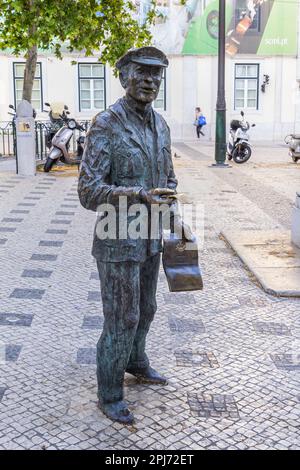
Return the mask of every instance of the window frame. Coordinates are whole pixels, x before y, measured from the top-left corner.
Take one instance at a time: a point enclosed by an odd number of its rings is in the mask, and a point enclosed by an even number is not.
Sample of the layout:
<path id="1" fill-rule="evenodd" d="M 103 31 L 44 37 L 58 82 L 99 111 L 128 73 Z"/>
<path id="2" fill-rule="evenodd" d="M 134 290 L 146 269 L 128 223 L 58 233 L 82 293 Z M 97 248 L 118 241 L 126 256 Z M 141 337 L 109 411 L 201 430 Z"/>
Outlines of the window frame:
<path id="1" fill-rule="evenodd" d="M 33 108 L 38 112 L 42 112 L 44 111 L 43 106 L 43 78 L 42 63 L 41 61 L 37 61 L 36 65 L 39 65 L 40 73 L 38 77 L 35 73 L 34 79 L 38 79 L 40 82 L 40 105 L 41 103 L 40 109 Z M 12 62 L 13 68 L 13 82 L 14 100 L 14 104 L 16 109 L 17 107 L 16 86 L 16 79 L 20 79 L 24 80 L 24 77 L 18 76 L 16 74 L 15 66 L 20 64 L 25 66 L 27 62 L 23 61 L 14 61 Z"/>
<path id="2" fill-rule="evenodd" d="M 259 91 L 260 71 L 260 63 L 254 62 L 256 63 L 252 63 L 246 62 L 248 63 L 241 62 L 238 62 L 234 63 L 234 111 L 244 109 L 251 111 L 255 111 L 259 110 Z M 245 94 L 244 97 L 244 106 L 242 107 L 237 107 L 236 104 L 236 81 L 240 79 L 241 80 L 256 80 L 257 87 L 256 92 L 256 107 L 254 108 L 246 106 L 245 105 Z M 237 77 L 237 66 L 253 66 L 254 64 L 257 68 L 257 72 L 255 77 L 243 76 L 242 78 L 241 76 Z M 248 87 L 247 89 L 247 102 L 248 100 Z"/>
<path id="3" fill-rule="evenodd" d="M 98 62 L 78 62 L 77 74 L 78 80 L 78 106 L 79 112 L 89 113 L 90 112 L 100 112 L 106 109 L 106 68 L 104 63 Z M 104 85 L 103 89 L 104 93 L 104 106 L 103 110 L 102 110 L 98 108 L 91 107 L 91 109 L 82 109 L 81 100 L 81 80 L 84 80 L 82 79 L 93 80 L 102 80 L 104 81 Z M 101 77 L 81 77 L 80 72 L 80 66 L 82 65 L 102 65 L 103 67 L 103 76 Z M 93 104 L 94 106 L 94 103 L 90 103 Z"/>
<path id="4" fill-rule="evenodd" d="M 155 105 L 155 101 L 157 100 L 154 100 L 153 105 L 154 110 L 159 110 L 166 111 L 166 82 L 167 84 L 166 77 L 167 73 L 166 72 L 166 68 L 163 68 L 163 73 L 161 82 L 161 86 L 163 82 L 164 89 L 163 87 L 163 107 L 156 107 Z"/>

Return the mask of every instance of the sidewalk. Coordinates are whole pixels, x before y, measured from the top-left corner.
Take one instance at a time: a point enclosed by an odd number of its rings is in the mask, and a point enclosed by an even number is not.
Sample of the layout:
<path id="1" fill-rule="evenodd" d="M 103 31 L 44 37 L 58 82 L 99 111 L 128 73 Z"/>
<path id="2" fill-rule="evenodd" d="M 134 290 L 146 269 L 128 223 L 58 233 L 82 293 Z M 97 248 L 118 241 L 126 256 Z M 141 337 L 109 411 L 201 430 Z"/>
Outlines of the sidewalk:
<path id="1" fill-rule="evenodd" d="M 175 144 L 174 149 L 180 158 L 174 158 L 175 170 L 180 182 L 179 190 L 205 206 L 205 242 L 200 257 L 204 280 L 204 291 L 191 293 L 169 293 L 163 272 L 161 271 L 158 292 L 158 310 L 149 335 L 148 350 L 153 366 L 170 378 L 167 387 L 137 385 L 129 375 L 126 379 L 126 397 L 136 418 L 136 425 L 130 428 L 108 421 L 96 407 L 95 348 L 103 322 L 96 266 L 90 254 L 94 214 L 81 208 L 76 194 L 76 178 L 39 174 L 34 178 L 24 179 L 0 168 L 0 253 L 2 264 L 0 274 L 0 331 L 2 356 L 0 383 L 0 449 L 188 449 L 299 449 L 300 299 L 277 298 L 264 292 L 219 235 L 225 229 L 261 230 L 288 229 L 294 196 L 299 184 L 300 165 L 291 164 L 285 148 L 256 148 L 248 164 L 223 170 L 210 167 L 213 157 L 213 146 Z"/>
<path id="2" fill-rule="evenodd" d="M 223 177 L 232 185 L 238 186 L 239 191 L 262 208 L 264 212 L 269 213 L 281 222 L 281 227 L 275 222 L 273 229 L 264 229 L 260 226 L 257 230 L 238 227 L 234 224 L 221 230 L 221 235 L 255 277 L 265 291 L 274 295 L 300 297 L 300 284 L 299 280 L 300 268 L 300 250 L 291 244 L 291 224 L 292 210 L 290 198 L 295 201 L 296 191 L 299 191 L 298 175 L 299 167 L 287 159 L 287 153 L 275 146 L 268 149 L 260 147 L 254 149 L 253 156 L 247 165 L 237 165 L 232 161 L 231 166 L 231 171 L 225 170 Z M 202 151 L 201 158 L 208 157 L 202 153 L 206 151 L 213 158 L 212 149 L 201 147 Z M 199 156 L 198 146 L 193 145 L 191 152 L 195 152 Z M 241 186 L 239 179 L 244 178 L 247 174 L 247 181 Z M 262 191 L 264 185 L 266 190 Z"/>

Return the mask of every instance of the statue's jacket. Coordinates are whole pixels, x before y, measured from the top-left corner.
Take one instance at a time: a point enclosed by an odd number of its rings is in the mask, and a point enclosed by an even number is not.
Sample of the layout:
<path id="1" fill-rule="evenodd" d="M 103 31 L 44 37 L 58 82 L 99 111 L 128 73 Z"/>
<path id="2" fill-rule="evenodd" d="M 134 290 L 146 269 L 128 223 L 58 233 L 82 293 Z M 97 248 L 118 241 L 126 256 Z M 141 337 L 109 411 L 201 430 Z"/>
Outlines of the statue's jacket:
<path id="1" fill-rule="evenodd" d="M 99 212 L 95 227 L 92 254 L 96 259 L 106 262 L 135 261 L 140 262 L 161 251 L 161 223 L 156 239 L 148 239 L 132 237 L 119 233 L 119 219 L 120 211 L 124 217 L 124 206 L 120 206 L 120 196 L 126 196 L 127 212 L 133 204 L 141 203 L 138 191 L 142 189 L 147 190 L 158 187 L 176 189 L 177 183 L 172 162 L 170 143 L 170 131 L 163 117 L 151 108 L 151 119 L 153 131 L 152 147 L 146 144 L 146 136 L 124 99 L 121 98 L 109 108 L 95 116 L 87 135 L 79 179 L 78 188 L 79 199 L 84 208 Z M 117 223 L 116 238 L 99 238 L 97 234 L 97 225 L 100 219 L 107 216 L 107 212 L 101 208 L 103 204 L 110 204 L 114 206 L 117 217 Z M 151 212 L 148 206 L 148 231 L 150 234 Z M 127 218 L 127 228 L 137 215 L 129 216 Z"/>

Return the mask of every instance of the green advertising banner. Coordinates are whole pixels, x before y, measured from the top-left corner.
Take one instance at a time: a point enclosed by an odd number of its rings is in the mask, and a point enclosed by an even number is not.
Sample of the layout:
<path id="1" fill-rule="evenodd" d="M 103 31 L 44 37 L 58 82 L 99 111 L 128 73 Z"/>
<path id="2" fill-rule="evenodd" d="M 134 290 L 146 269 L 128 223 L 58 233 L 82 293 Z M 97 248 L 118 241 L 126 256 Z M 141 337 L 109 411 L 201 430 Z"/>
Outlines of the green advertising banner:
<path id="1" fill-rule="evenodd" d="M 226 0 L 226 54 L 233 56 L 238 53 L 266 55 L 297 55 L 297 25 L 299 10 L 299 3 L 295 0 Z M 191 21 L 185 39 L 182 50 L 182 54 L 209 55 L 216 55 L 218 47 L 218 0 L 212 0 L 205 9 L 203 13 Z"/>
<path id="2" fill-rule="evenodd" d="M 273 8 L 263 34 L 262 38 L 256 54 L 265 55 L 297 55 L 297 23 L 298 15 L 300 14 L 299 7 L 296 1 L 286 0 L 279 1 L 274 1 Z"/>

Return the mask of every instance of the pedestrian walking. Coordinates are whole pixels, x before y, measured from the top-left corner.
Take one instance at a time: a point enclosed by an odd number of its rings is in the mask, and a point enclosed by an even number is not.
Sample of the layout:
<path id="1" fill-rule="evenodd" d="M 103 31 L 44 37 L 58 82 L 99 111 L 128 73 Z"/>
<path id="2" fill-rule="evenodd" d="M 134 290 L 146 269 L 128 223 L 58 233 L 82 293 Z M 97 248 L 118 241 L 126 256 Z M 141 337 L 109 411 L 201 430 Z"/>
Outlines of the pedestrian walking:
<path id="1" fill-rule="evenodd" d="M 202 112 L 200 107 L 196 107 L 195 110 L 195 118 L 194 125 L 196 126 L 196 130 L 197 138 L 200 138 L 200 133 L 203 137 L 205 134 L 201 131 L 202 127 L 206 124 L 206 120 Z"/>

